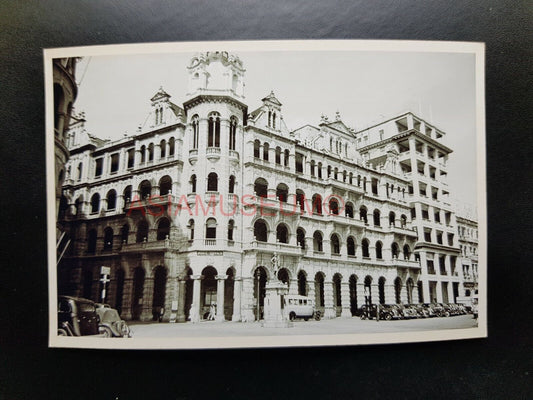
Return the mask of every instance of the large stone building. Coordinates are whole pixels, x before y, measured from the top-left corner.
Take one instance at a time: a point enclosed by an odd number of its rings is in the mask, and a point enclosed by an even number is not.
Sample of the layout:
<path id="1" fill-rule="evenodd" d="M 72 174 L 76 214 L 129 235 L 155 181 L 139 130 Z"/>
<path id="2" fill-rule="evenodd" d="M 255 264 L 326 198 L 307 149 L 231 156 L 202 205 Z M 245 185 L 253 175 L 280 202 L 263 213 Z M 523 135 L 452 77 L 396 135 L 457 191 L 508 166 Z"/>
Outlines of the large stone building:
<path id="1" fill-rule="evenodd" d="M 188 68 L 189 84 L 184 104 L 176 105 L 162 88 L 151 99 L 151 113 L 136 134 L 114 141 L 102 140 L 88 134 L 81 123 L 71 129 L 68 140 L 70 155 L 63 192 L 65 206 L 63 219 L 69 228 L 71 245 L 58 270 L 59 292 L 99 300 L 101 266 L 112 268 L 106 301 L 120 310 L 125 319 L 151 320 L 163 310 L 165 320 L 200 321 L 213 303 L 217 304 L 217 320 L 248 321 L 256 319 L 263 302 L 266 282 L 276 277 L 288 284 L 290 293 L 311 296 L 327 318 L 351 316 L 367 299 L 375 303 L 453 302 L 457 296 L 462 275 L 455 272 L 459 249 L 454 212 L 447 202 L 446 161 L 451 150 L 439 142 L 445 133 L 409 113 L 358 133 L 344 124 L 339 114 L 331 121 L 324 117 L 319 125 L 288 131 L 283 119 L 283 106 L 272 92 L 263 99 L 260 107 L 250 112 L 244 98 L 244 68 L 239 58 L 224 52 L 209 52 L 193 57 Z M 274 254 L 281 268 L 275 272 Z"/>
<path id="2" fill-rule="evenodd" d="M 466 304 L 470 304 L 474 296 L 478 295 L 478 228 L 476 218 L 470 213 L 461 213 L 456 216 L 459 240 L 460 252 L 460 261 L 463 283 L 463 287 L 464 291 L 460 300 Z"/>

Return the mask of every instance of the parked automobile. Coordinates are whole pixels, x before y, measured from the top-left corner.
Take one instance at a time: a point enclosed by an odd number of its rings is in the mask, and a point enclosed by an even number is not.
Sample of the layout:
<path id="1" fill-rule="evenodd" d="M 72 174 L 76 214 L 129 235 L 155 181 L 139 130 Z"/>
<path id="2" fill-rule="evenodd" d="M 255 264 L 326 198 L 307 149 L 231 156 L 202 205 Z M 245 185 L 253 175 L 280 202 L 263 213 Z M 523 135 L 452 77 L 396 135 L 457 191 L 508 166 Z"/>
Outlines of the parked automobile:
<path id="1" fill-rule="evenodd" d="M 59 296 L 58 301 L 58 336 L 78 336 L 99 335 L 99 328 L 100 318 L 97 313 L 95 303 L 90 300 L 82 298 L 66 296 Z"/>
<path id="2" fill-rule="evenodd" d="M 370 305 L 370 306 L 365 304 L 360 307 L 359 312 L 360 317 L 362 320 L 375 318 L 377 314 L 377 305 L 375 304 Z"/>
<path id="3" fill-rule="evenodd" d="M 307 322 L 309 318 L 313 318 L 320 321 L 321 315 L 320 311 L 316 310 L 314 306 L 314 301 L 309 297 L 298 295 L 284 295 L 284 308 L 286 315 L 288 315 L 290 320 L 293 321 L 297 318 L 302 318 Z"/>
<path id="4" fill-rule="evenodd" d="M 425 308 L 420 304 L 409 304 L 405 306 L 408 307 L 413 310 L 413 314 L 417 315 L 416 316 L 416 318 L 427 318 L 429 317 L 429 313 L 426 308 Z"/>
<path id="5" fill-rule="evenodd" d="M 112 308 L 108 304 L 96 303 L 96 311 L 98 315 L 100 320 L 99 327 L 99 332 L 105 337 L 131 337 L 131 331 L 129 327 L 125 321 L 121 319 L 119 314 L 117 310 Z"/>
<path id="6" fill-rule="evenodd" d="M 385 304 L 381 304 L 380 306 L 379 304 L 379 315 L 381 320 L 403 319 L 403 315 L 400 309 L 396 304 L 392 305 Z"/>

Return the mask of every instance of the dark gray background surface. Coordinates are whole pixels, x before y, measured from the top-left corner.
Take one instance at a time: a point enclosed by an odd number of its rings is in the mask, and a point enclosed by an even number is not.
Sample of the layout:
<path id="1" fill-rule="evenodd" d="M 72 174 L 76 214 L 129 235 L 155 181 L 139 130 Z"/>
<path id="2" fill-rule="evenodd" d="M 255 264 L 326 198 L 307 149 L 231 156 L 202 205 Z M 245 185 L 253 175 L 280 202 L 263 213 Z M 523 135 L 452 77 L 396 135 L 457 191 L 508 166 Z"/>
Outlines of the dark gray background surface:
<path id="1" fill-rule="evenodd" d="M 0 133 L 1 147 L 0 181 L 4 189 L 1 197 L 1 268 L 0 399 L 55 398 L 59 399 L 206 398 L 399 398 L 529 398 L 532 389 L 531 282 L 532 253 L 530 244 L 532 211 L 531 110 L 533 8 L 528 1 L 350 1 L 296 1 L 278 2 L 256 1 L 48 1 L 0 2 Z M 417 344 L 262 350 L 178 351 L 111 351 L 47 349 L 48 328 L 45 189 L 43 48 L 86 45 L 168 41 L 285 39 L 345 39 L 477 40 L 486 43 L 486 82 L 489 250 L 489 339 Z"/>

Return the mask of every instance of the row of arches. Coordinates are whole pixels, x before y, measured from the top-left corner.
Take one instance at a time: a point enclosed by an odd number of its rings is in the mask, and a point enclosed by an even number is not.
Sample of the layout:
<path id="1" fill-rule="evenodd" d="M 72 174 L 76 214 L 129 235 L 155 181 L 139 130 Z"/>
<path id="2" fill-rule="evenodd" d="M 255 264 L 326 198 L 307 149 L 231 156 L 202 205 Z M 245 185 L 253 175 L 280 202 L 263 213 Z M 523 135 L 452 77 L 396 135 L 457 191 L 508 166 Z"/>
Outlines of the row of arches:
<path id="1" fill-rule="evenodd" d="M 172 137 L 167 140 L 163 138 L 159 143 L 159 155 L 160 159 L 167 157 L 171 157 L 175 155 L 175 138 Z M 140 163 L 142 164 L 148 161 L 149 162 L 153 161 L 155 157 L 155 147 L 154 143 L 150 143 L 147 145 L 142 145 L 139 150 L 140 154 Z"/>
<path id="2" fill-rule="evenodd" d="M 260 140 L 256 139 L 253 146 L 253 153 L 255 158 L 261 159 L 265 161 L 270 161 L 270 145 L 267 141 L 261 144 Z M 290 152 L 287 148 L 283 150 L 280 146 L 276 146 L 274 153 L 274 162 L 279 165 L 284 165 L 282 166 L 288 167 L 290 158 Z M 281 158 L 283 154 L 283 159 Z"/>
<path id="3" fill-rule="evenodd" d="M 158 183 L 159 191 L 159 195 L 162 196 L 170 194 L 172 190 L 172 186 L 173 182 L 171 176 L 166 175 L 161 177 Z M 141 199 L 148 199 L 152 194 L 153 189 L 152 184 L 149 180 L 143 180 L 138 186 L 139 195 Z M 114 210 L 117 206 L 117 193 L 115 189 L 110 189 L 106 194 L 105 198 L 106 202 L 106 210 Z M 97 192 L 92 195 L 90 201 L 90 212 L 95 213 L 99 212 L 101 208 L 101 195 Z M 125 203 L 126 203 L 132 200 L 132 185 L 127 185 L 122 193 Z M 79 212 L 83 198 L 81 195 L 75 202 L 76 211 Z"/>
<path id="4" fill-rule="evenodd" d="M 211 147 L 220 148 L 221 121 L 221 117 L 219 112 L 211 112 L 208 114 L 207 129 L 207 147 Z M 232 115 L 229 120 L 228 150 L 236 150 L 236 139 L 238 120 L 236 116 Z M 191 149 L 197 150 L 199 145 L 200 123 L 199 117 L 196 113 L 191 119 L 192 136 L 191 145 Z"/>
<path id="5" fill-rule="evenodd" d="M 326 212 L 331 215 L 341 215 L 344 211 L 344 215 L 349 218 L 354 218 L 354 204 L 349 201 L 344 204 L 341 204 L 342 199 L 337 196 L 329 196 L 326 203 L 320 194 L 316 193 L 312 196 L 310 206 L 304 191 L 297 188 L 295 197 L 297 205 L 299 205 L 301 211 L 307 210 L 314 214 L 323 215 L 323 207 L 327 206 Z M 260 177 L 254 181 L 254 191 L 256 196 L 266 198 L 268 195 L 269 188 L 267 179 Z M 276 199 L 281 202 L 288 202 L 289 188 L 285 183 L 279 183 L 276 187 Z M 406 214 L 401 214 L 399 222 L 396 221 L 396 212 L 390 211 L 388 215 L 388 222 L 390 226 L 394 226 L 399 223 L 401 227 L 405 228 L 408 222 Z M 381 226 L 381 211 L 375 208 L 372 213 L 373 221 L 373 226 Z M 368 210 L 366 206 L 362 205 L 359 210 L 359 219 L 367 223 L 369 219 L 368 214 Z"/>
<path id="6" fill-rule="evenodd" d="M 129 243 L 130 227 L 127 223 L 120 227 L 117 235 L 113 228 L 109 226 L 103 229 L 102 246 L 102 252 L 111 251 L 115 249 L 115 245 L 118 239 L 120 245 Z M 156 231 L 156 240 L 164 240 L 170 237 L 171 221 L 166 217 L 162 217 L 156 221 L 154 228 Z M 135 237 L 135 242 L 140 243 L 148 240 L 150 228 L 148 223 L 145 219 L 141 219 L 136 226 Z M 98 236 L 97 229 L 93 228 L 88 230 L 87 237 L 87 254 L 95 254 L 97 250 L 98 240 Z"/>
<path id="7" fill-rule="evenodd" d="M 211 171 L 207 177 L 206 188 L 207 192 L 219 192 L 219 178 L 217 173 Z M 189 183 L 190 193 L 197 193 L 197 175 L 193 174 L 190 178 Z M 232 194 L 235 193 L 236 179 L 234 175 L 231 175 L 228 179 L 228 193 Z"/>
<path id="8" fill-rule="evenodd" d="M 329 238 L 331 248 L 330 249 L 330 254 L 341 254 L 341 243 L 346 242 L 347 256 L 355 256 L 357 248 L 357 241 L 355 237 L 351 235 L 346 238 L 345 242 L 338 233 L 332 233 Z M 267 222 L 263 219 L 259 218 L 253 224 L 255 241 L 267 242 L 268 238 L 269 228 Z M 402 255 L 405 260 L 411 259 L 411 250 L 409 245 L 405 243 L 401 253 L 399 243 L 393 242 L 390 249 L 393 258 L 398 258 Z M 289 227 L 283 222 L 277 225 L 275 230 L 276 234 L 276 242 L 283 243 L 289 243 L 290 234 Z M 313 250 L 317 252 L 324 252 L 323 246 L 324 235 L 321 231 L 317 230 L 313 234 Z M 306 238 L 306 231 L 299 226 L 296 230 L 296 239 L 297 245 L 303 249 L 307 249 Z M 366 238 L 362 238 L 361 243 L 362 257 L 370 258 L 370 241 Z M 376 259 L 383 259 L 383 243 L 378 239 L 374 245 Z"/>

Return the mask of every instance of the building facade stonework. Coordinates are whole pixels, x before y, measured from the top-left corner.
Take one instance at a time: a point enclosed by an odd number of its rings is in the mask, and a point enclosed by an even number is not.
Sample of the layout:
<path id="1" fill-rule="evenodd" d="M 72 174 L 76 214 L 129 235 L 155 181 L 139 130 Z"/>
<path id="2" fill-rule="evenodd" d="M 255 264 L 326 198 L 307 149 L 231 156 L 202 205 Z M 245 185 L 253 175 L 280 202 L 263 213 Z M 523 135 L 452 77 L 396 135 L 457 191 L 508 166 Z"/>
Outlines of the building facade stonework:
<path id="1" fill-rule="evenodd" d="M 58 268 L 58 292 L 100 300 L 100 267 L 111 267 L 111 279 L 105 301 L 119 310 L 125 319 L 155 320 L 161 312 L 164 320 L 200 322 L 216 304 L 216 320 L 251 321 L 261 316 L 266 282 L 277 277 L 288 285 L 289 293 L 310 296 L 326 318 L 349 317 L 367 300 L 376 303 L 454 302 L 464 288 L 457 258 L 460 254 L 455 214 L 447 200 L 450 190 L 446 182 L 446 163 L 451 150 L 439 142 L 445 134 L 410 112 L 359 133 L 345 125 L 338 113 L 331 121 L 324 116 L 318 126 L 308 125 L 290 132 L 283 120 L 283 105 L 272 92 L 263 98 L 259 107 L 250 112 L 244 98 L 244 66 L 238 57 L 221 51 L 194 55 L 188 67 L 189 83 L 184 104 L 176 105 L 161 87 L 151 99 L 151 113 L 135 135 L 113 141 L 100 139 L 86 132 L 82 119 L 69 131 L 67 145 L 70 152 L 60 214 L 68 232 L 71 243 Z"/>

